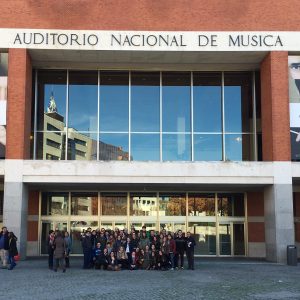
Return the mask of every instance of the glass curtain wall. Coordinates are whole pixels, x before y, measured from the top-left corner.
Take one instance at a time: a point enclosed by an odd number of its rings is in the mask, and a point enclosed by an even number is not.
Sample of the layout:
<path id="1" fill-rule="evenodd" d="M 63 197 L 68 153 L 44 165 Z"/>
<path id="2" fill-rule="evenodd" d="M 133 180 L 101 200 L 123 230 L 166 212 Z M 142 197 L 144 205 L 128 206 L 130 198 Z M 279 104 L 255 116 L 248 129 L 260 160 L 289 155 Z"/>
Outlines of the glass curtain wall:
<path id="1" fill-rule="evenodd" d="M 105 160 L 160 161 L 251 161 L 261 159 L 261 134 L 260 117 L 259 74 L 252 72 L 166 72 L 126 71 L 86 71 L 52 70 L 36 70 L 35 75 L 34 118 L 32 123 L 34 140 L 32 155 L 34 159 L 63 160 Z"/>
<path id="2" fill-rule="evenodd" d="M 214 193 L 192 192 L 186 193 L 152 192 L 86 192 L 41 192 L 40 231 L 41 253 L 47 254 L 46 243 L 48 231 L 57 229 L 69 232 L 73 240 L 73 254 L 82 254 L 80 239 L 81 235 L 89 226 L 93 229 L 101 228 L 110 229 L 121 229 L 134 227 L 139 231 L 144 224 L 150 230 L 159 231 L 163 229 L 174 232 L 181 230 L 185 232 L 190 231 L 196 241 L 195 255 L 246 255 L 246 222 L 244 193 Z"/>

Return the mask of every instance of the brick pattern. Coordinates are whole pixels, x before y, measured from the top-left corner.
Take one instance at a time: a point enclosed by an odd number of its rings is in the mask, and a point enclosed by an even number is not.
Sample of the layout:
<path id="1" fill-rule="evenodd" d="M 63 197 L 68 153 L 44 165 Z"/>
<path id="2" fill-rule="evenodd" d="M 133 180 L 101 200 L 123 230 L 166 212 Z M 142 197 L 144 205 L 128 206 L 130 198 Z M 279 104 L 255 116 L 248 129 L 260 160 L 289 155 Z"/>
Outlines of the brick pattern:
<path id="1" fill-rule="evenodd" d="M 49 1 L 39 0 L 21 0 L 17 1 L 1 1 L 1 10 L 0 27 L 7 28 L 36 28 L 71 29 L 95 29 L 118 30 L 217 30 L 238 30 L 242 31 L 249 30 L 299 30 L 299 16 L 300 2 L 296 0 L 263 0 L 240 1 L 234 0 L 225 1 L 221 0 L 208 1 L 204 0 L 182 0 L 174 2 L 174 0 L 155 1 L 143 0 L 133 0 L 127 1 L 123 0 L 109 1 L 79 0 Z"/>
<path id="2" fill-rule="evenodd" d="M 7 115 L 7 130 L 6 153 L 6 159 L 30 159 L 30 142 L 32 98 L 32 71 L 31 60 L 27 50 L 25 49 L 9 49 L 8 78 L 8 92 Z"/>
<path id="3" fill-rule="evenodd" d="M 288 78 L 288 52 L 270 52 L 265 58 L 261 64 L 261 100 L 262 122 L 263 157 L 264 161 L 291 161 L 289 114 Z"/>

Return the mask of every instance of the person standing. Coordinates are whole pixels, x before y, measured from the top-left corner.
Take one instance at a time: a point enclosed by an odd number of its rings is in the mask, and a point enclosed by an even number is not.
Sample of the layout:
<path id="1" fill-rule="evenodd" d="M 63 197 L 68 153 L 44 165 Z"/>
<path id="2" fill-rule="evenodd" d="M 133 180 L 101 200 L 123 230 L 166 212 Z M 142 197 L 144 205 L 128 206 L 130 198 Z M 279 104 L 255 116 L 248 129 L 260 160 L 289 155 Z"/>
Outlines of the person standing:
<path id="1" fill-rule="evenodd" d="M 175 261 L 176 249 L 176 245 L 175 241 L 172 237 L 171 234 L 168 234 L 168 238 L 169 252 L 169 259 L 171 263 L 171 270 L 174 270 L 175 266 Z"/>
<path id="2" fill-rule="evenodd" d="M 49 235 L 47 239 L 48 257 L 48 266 L 51 271 L 53 268 L 54 250 L 54 246 L 55 234 L 53 230 L 50 230 L 49 233 Z"/>
<path id="3" fill-rule="evenodd" d="M 0 233 L 0 256 L 2 264 L 2 268 L 7 268 L 7 264 L 8 256 L 9 245 L 8 232 L 7 227 L 2 227 L 2 231 Z"/>
<path id="4" fill-rule="evenodd" d="M 70 236 L 68 232 L 66 230 L 64 240 L 65 241 L 66 249 L 65 262 L 66 268 L 69 268 L 70 266 L 70 258 L 69 258 L 72 246 L 72 241 Z"/>
<path id="5" fill-rule="evenodd" d="M 84 257 L 84 264 L 83 268 L 86 269 L 90 268 L 91 266 L 91 259 L 92 247 L 91 234 L 88 230 L 82 238 L 82 246 Z"/>
<path id="6" fill-rule="evenodd" d="M 183 235 L 181 229 L 180 231 L 179 229 L 177 238 L 175 239 L 176 245 L 176 268 L 179 268 L 184 269 L 184 254 L 186 247 L 186 241 L 184 236 Z M 180 267 L 179 264 L 179 257 L 180 259 Z"/>
<path id="7" fill-rule="evenodd" d="M 14 258 L 17 254 L 18 256 L 17 243 L 17 238 L 14 234 L 13 232 L 9 232 L 8 235 L 9 244 L 9 248 L 8 253 L 9 251 L 9 256 L 8 260 L 10 265 L 8 268 L 8 270 L 12 270 L 16 265 L 16 263 Z"/>
<path id="8" fill-rule="evenodd" d="M 61 232 L 59 231 L 57 231 L 55 240 L 54 241 L 54 250 L 55 266 L 54 271 L 57 272 L 58 267 L 62 267 L 64 273 L 65 271 L 66 273 L 65 262 L 66 244 Z"/>
<path id="9" fill-rule="evenodd" d="M 192 237 L 190 232 L 187 232 L 186 245 L 186 251 L 188 262 L 188 269 L 193 270 L 194 270 L 194 248 L 196 245 L 195 239 Z"/>

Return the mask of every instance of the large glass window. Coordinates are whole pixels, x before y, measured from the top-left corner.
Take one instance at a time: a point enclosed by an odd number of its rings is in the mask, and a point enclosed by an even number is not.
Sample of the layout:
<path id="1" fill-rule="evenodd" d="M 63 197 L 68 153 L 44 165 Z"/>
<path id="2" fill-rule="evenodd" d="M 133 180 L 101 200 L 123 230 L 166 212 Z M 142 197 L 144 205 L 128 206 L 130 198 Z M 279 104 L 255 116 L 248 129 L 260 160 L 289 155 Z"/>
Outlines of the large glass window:
<path id="1" fill-rule="evenodd" d="M 244 194 L 239 194 L 225 193 L 223 194 L 218 194 L 218 215 L 221 216 L 236 216 L 234 217 L 241 216 L 245 216 L 244 198 Z"/>
<path id="2" fill-rule="evenodd" d="M 220 161 L 224 160 L 245 161 L 261 158 L 261 140 L 259 84 L 258 75 L 254 76 L 253 72 L 184 72 L 124 71 L 92 71 L 38 70 L 37 74 L 37 120 L 32 122 L 34 139 L 30 140 L 35 148 L 32 154 L 35 158 L 58 160 L 124 160 L 147 161 Z M 255 84 L 257 103 L 253 105 L 253 94 Z M 257 115 L 253 113 L 254 107 Z"/>
<path id="3" fill-rule="evenodd" d="M 119 132 L 128 131 L 129 125 L 129 72 L 111 71 L 100 71 L 100 82 L 101 86 L 100 91 L 100 131 L 108 131 Z"/>
<path id="4" fill-rule="evenodd" d="M 214 73 L 202 72 L 194 72 L 193 75 L 193 107 L 194 119 L 194 132 L 215 132 L 222 133 L 222 100 L 221 96 L 222 86 L 222 76 L 221 72 Z"/>
<path id="5" fill-rule="evenodd" d="M 159 215 L 162 216 L 185 216 L 186 214 L 186 199 L 185 194 L 160 194 L 159 197 Z"/>
<path id="6" fill-rule="evenodd" d="M 51 216 L 60 215 L 68 215 L 68 193 L 42 193 L 42 197 L 41 214 L 44 215 L 53 215 Z"/>
<path id="7" fill-rule="evenodd" d="M 90 216 L 94 215 L 98 215 L 98 197 L 97 193 L 72 193 L 71 196 L 71 214 L 73 215 Z"/>
<path id="8" fill-rule="evenodd" d="M 188 200 L 188 212 L 189 216 L 215 216 L 215 195 L 213 194 L 197 194 L 189 193 Z"/>
<path id="9" fill-rule="evenodd" d="M 132 193 L 134 194 L 130 194 L 130 215 L 133 216 L 149 216 L 156 217 L 157 215 L 157 197 L 155 194 L 151 194 L 143 193 L 145 194 L 136 193 Z"/>
<path id="10" fill-rule="evenodd" d="M 101 197 L 102 215 L 119 216 L 123 215 L 127 215 L 127 194 L 125 193 L 103 193 L 102 192 Z"/>

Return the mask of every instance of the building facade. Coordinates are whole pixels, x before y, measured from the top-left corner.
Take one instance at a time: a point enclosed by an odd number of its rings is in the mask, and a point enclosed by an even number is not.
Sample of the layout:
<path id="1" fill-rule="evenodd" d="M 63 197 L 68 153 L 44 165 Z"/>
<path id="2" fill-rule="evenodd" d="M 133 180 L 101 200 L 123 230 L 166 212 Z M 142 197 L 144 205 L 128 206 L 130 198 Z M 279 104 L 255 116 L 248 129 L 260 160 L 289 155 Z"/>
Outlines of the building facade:
<path id="1" fill-rule="evenodd" d="M 73 240 L 73 254 L 80 254 L 80 232 L 88 227 L 120 228 L 133 226 L 141 228 L 191 231 L 197 242 L 196 255 L 261 257 L 274 262 L 286 262 L 286 246 L 300 243 L 300 147 L 300 93 L 300 48 L 297 15 L 298 1 L 250 1 L 160 1 L 117 1 L 110 4 L 97 1 L 24 1 L 12 3 L 1 1 L 0 38 L 0 157 L 0 172 L 1 176 L 0 221 L 18 236 L 21 256 L 46 255 L 46 240 L 49 229 L 69 230 Z"/>

